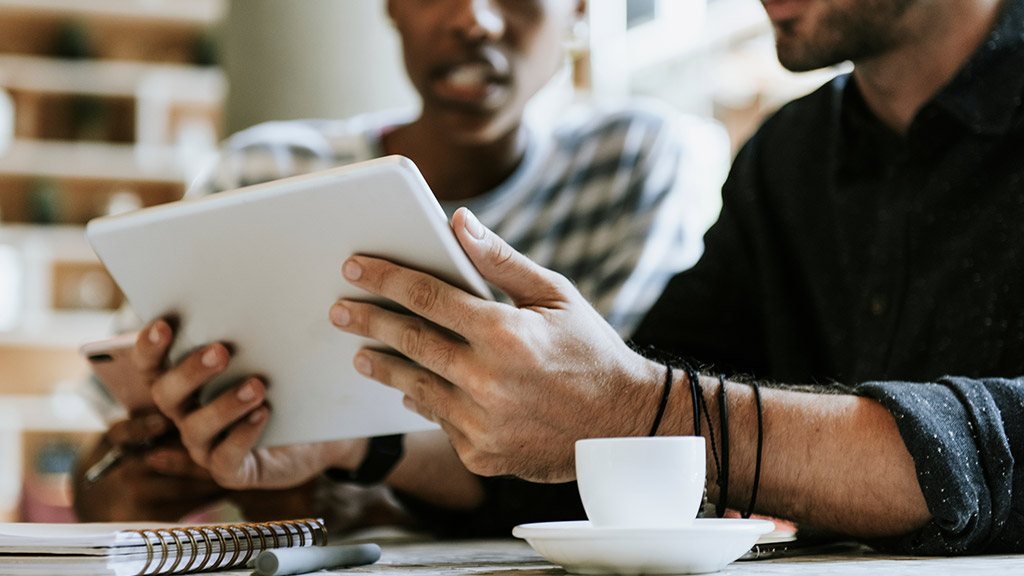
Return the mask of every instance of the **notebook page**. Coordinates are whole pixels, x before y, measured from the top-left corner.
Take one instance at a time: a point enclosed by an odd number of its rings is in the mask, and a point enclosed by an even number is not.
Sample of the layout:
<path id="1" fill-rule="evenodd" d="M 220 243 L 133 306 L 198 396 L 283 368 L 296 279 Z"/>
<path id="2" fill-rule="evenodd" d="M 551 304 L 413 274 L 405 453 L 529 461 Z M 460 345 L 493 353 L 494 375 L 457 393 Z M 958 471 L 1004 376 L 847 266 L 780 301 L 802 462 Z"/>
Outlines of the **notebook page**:
<path id="1" fill-rule="evenodd" d="M 0 523 L 0 552 L 11 553 L 45 552 L 51 554 L 71 553 L 87 555 L 104 555 L 123 547 L 144 547 L 145 542 L 141 535 L 130 530 L 134 530 L 177 527 L 177 524 L 168 524 L 136 522 L 127 523 L 79 523 L 75 524 L 47 523 Z"/>
<path id="2" fill-rule="evenodd" d="M 124 556 L 104 557 L 95 556 L 86 558 L 69 556 L 27 556 L 16 558 L 5 558 L 0 561 L 0 572 L 5 576 L 52 576 L 56 574 L 63 576 L 136 576 L 146 565 L 146 555 L 133 554 Z M 252 570 L 239 567 L 234 570 L 216 570 L 217 576 L 251 576 Z"/>

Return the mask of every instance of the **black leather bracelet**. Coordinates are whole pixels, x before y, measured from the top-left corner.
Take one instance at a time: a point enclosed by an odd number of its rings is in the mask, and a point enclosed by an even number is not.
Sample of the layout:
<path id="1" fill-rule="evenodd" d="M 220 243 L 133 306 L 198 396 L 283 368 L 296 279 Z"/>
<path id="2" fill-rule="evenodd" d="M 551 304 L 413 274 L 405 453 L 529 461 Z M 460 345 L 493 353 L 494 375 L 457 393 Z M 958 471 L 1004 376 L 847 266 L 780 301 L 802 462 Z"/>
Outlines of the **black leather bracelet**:
<path id="1" fill-rule="evenodd" d="M 328 468 L 324 474 L 333 481 L 354 483 L 362 485 L 371 485 L 379 483 L 385 479 L 405 453 L 403 444 L 404 434 L 370 437 L 366 454 L 356 470 L 349 470 L 338 468 Z"/>
<path id="2" fill-rule="evenodd" d="M 653 437 L 657 434 L 658 429 L 665 412 L 673 384 L 673 368 L 671 364 L 666 363 L 666 374 L 664 382 L 662 394 L 653 424 L 648 436 Z"/>

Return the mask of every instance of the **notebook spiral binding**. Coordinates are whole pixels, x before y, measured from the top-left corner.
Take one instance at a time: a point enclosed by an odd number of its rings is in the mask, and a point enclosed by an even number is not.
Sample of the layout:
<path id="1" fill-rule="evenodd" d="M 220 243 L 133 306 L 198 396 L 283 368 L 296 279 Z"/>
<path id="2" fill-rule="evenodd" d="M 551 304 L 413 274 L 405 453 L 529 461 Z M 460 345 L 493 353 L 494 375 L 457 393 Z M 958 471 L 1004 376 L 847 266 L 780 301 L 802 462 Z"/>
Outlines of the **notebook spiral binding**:
<path id="1" fill-rule="evenodd" d="M 327 531 L 322 519 L 306 519 L 273 522 L 195 526 L 173 528 L 131 530 L 142 536 L 146 546 L 146 564 L 135 576 L 174 574 L 209 571 L 245 565 L 260 551 L 270 548 L 305 546 L 308 532 L 310 546 L 327 545 Z M 173 557 L 173 563 L 165 569 L 164 565 Z M 179 568 L 187 556 L 187 562 Z M 211 561 L 216 552 L 216 561 Z"/>

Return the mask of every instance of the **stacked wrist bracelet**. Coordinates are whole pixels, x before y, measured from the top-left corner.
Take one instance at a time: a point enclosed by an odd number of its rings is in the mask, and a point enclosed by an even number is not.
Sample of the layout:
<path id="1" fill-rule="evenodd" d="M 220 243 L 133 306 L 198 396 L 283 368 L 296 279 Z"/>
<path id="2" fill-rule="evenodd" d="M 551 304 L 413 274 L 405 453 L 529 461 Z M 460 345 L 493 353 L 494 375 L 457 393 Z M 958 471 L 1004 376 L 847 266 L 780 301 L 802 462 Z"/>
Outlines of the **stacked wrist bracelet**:
<path id="1" fill-rule="evenodd" d="M 719 472 L 718 481 L 720 492 L 719 503 L 716 509 L 716 514 L 719 518 L 724 516 L 728 500 L 729 470 L 730 447 L 729 436 L 729 422 L 726 383 L 724 374 L 718 375 L 720 385 L 718 393 L 719 409 L 719 420 L 721 440 L 721 468 Z"/>
<path id="2" fill-rule="evenodd" d="M 761 469 L 763 441 L 763 410 L 759 384 L 756 380 L 752 380 L 751 383 L 754 392 L 757 412 L 757 439 L 755 469 L 754 477 L 748 509 L 742 515 L 743 518 L 749 518 L 754 511 L 759 484 Z"/>
<path id="3" fill-rule="evenodd" d="M 719 387 L 717 392 L 718 408 L 718 432 L 720 442 L 716 442 L 715 428 L 700 381 L 698 372 L 689 361 L 678 359 L 674 362 L 666 362 L 666 375 L 665 384 L 650 435 L 655 435 L 665 412 L 672 385 L 673 365 L 677 364 L 684 370 L 689 381 L 693 414 L 693 428 L 695 436 L 702 436 L 701 417 L 707 422 L 707 433 L 716 472 L 716 483 L 719 487 L 719 497 L 715 514 L 720 517 L 724 516 L 729 498 L 730 460 L 730 441 L 728 391 L 727 381 L 724 374 L 718 374 Z M 763 451 L 764 423 L 762 400 L 759 383 L 755 380 L 750 380 L 755 399 L 757 434 L 753 481 L 751 487 L 751 495 L 747 509 L 740 512 L 743 518 L 749 518 L 755 509 L 760 480 Z"/>
<path id="4" fill-rule="evenodd" d="M 700 386 L 699 375 L 690 363 L 684 360 L 682 362 L 690 385 L 692 402 L 692 416 L 695 436 L 701 436 L 700 409 L 701 401 L 698 390 L 702 396 L 702 390 Z"/>
<path id="5" fill-rule="evenodd" d="M 656 435 L 667 406 L 673 383 L 673 368 L 671 364 L 666 364 L 666 374 L 662 393 L 660 401 L 652 427 L 648 435 L 652 437 Z"/>

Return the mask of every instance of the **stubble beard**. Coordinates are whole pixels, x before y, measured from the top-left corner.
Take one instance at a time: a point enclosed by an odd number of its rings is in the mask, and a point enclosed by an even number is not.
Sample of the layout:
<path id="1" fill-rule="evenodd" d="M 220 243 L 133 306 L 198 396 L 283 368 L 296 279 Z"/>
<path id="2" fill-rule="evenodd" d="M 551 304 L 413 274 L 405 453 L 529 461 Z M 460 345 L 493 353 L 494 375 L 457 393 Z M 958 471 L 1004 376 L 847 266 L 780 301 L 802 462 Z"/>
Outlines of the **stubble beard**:
<path id="1" fill-rule="evenodd" d="M 901 24 L 904 14 L 919 0 L 855 0 L 855 4 L 845 8 L 840 7 L 827 10 L 813 26 L 802 26 L 799 20 L 777 22 L 774 26 L 777 54 L 780 63 L 787 69 L 794 72 L 803 72 L 835 65 L 847 61 L 857 61 L 876 57 L 895 47 L 900 41 L 903 34 Z"/>

